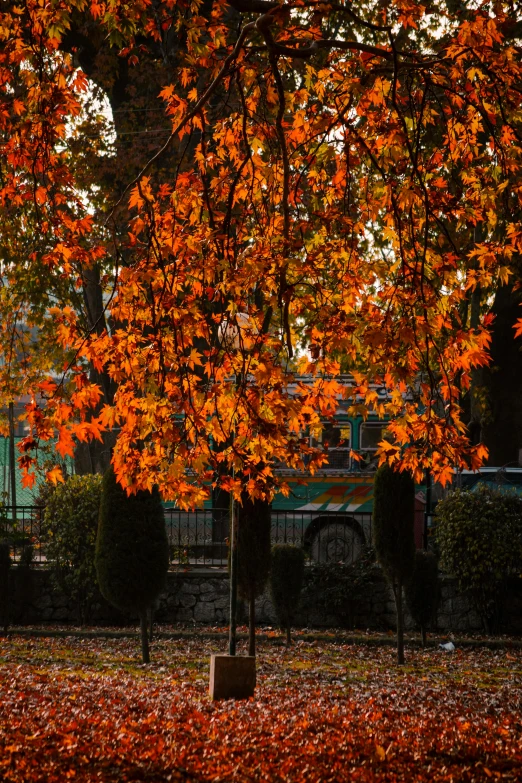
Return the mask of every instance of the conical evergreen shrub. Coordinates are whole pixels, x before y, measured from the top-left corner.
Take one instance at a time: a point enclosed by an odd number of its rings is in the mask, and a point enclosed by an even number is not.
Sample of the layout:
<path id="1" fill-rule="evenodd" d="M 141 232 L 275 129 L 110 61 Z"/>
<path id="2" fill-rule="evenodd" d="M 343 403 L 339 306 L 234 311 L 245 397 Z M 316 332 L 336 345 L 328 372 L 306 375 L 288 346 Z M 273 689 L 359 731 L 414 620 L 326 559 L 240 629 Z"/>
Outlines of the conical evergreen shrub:
<path id="1" fill-rule="evenodd" d="M 161 498 L 157 487 L 151 492 L 145 491 L 129 496 L 117 482 L 114 472 L 112 467 L 104 474 L 95 560 L 99 587 L 104 597 L 118 609 L 138 614 L 141 625 L 142 655 L 144 664 L 149 662 L 149 649 L 147 629 L 147 613 L 164 586 L 168 567 L 168 542 Z"/>
<path id="2" fill-rule="evenodd" d="M 270 579 L 271 598 L 277 616 L 282 628 L 286 633 L 287 646 L 291 645 L 291 625 L 298 605 L 304 577 L 305 554 L 303 549 L 289 544 L 277 544 L 272 549 L 272 555 Z"/>
<path id="3" fill-rule="evenodd" d="M 376 471 L 374 482 L 374 496 L 372 526 L 374 544 L 376 555 L 386 577 L 392 586 L 396 605 L 397 623 L 397 644 L 398 664 L 404 664 L 404 658 L 403 588 L 413 571 L 415 554 L 414 531 L 414 516 L 415 486 L 412 478 L 408 472 L 397 473 L 388 465 L 384 465 Z"/>
<path id="4" fill-rule="evenodd" d="M 255 599 L 263 593 L 269 576 L 271 551 L 271 507 L 270 503 L 257 499 L 252 501 L 248 496 L 244 496 L 238 510 L 238 591 L 240 596 L 249 603 L 249 655 L 255 656 Z"/>

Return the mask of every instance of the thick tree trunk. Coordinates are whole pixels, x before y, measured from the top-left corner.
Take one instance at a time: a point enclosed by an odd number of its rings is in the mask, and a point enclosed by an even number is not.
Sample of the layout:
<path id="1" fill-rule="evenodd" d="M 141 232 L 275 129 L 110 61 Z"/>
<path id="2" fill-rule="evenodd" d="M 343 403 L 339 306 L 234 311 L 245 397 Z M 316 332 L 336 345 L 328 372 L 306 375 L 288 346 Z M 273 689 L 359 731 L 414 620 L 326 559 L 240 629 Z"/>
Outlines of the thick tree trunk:
<path id="1" fill-rule="evenodd" d="M 483 404 L 484 367 L 477 367 L 472 369 L 471 374 L 471 382 L 469 392 L 469 414 L 468 431 L 471 444 L 476 445 L 481 442 L 482 432 Z M 470 329 L 477 329 L 480 324 L 480 316 L 482 297 L 482 290 L 480 286 L 476 286 L 472 291 L 470 297 L 470 318 L 469 325 Z M 480 224 L 475 227 L 474 236 L 474 242 L 483 242 L 482 227 Z"/>
<path id="2" fill-rule="evenodd" d="M 144 664 L 148 664 L 150 661 L 149 649 L 148 626 L 148 613 L 146 609 L 140 613 L 141 639 L 142 661 Z"/>
<path id="3" fill-rule="evenodd" d="M 107 36 L 103 24 L 98 24 L 81 12 L 73 13 L 70 27 L 61 39 L 61 49 L 72 54 L 75 62 L 95 85 L 103 91 L 111 106 L 116 137 L 113 155 L 99 157 L 100 169 L 92 173 L 104 191 L 107 209 L 111 214 L 110 225 L 115 254 L 121 267 L 127 264 L 126 252 L 121 245 L 122 234 L 126 234 L 127 217 L 125 190 L 157 150 L 147 131 L 170 130 L 170 121 L 164 114 L 164 104 L 159 95 L 181 53 L 186 53 L 187 38 L 174 29 L 161 31 L 160 40 L 150 36 L 143 39 L 146 44 L 140 57 L 140 69 L 130 68 L 127 59 L 119 54 L 120 47 Z M 86 325 L 93 334 L 101 334 L 107 325 L 103 290 L 100 281 L 100 267 L 96 265 L 82 268 L 82 309 L 86 316 Z M 109 466 L 116 438 L 113 433 L 104 433 L 103 440 L 77 444 L 75 451 L 75 470 L 77 474 L 104 473 Z M 172 177 L 182 164 L 189 168 L 201 136 L 197 130 L 184 140 L 170 145 L 167 153 L 149 172 L 153 178 L 160 167 L 163 176 L 170 171 Z M 115 388 L 107 373 L 98 371 L 91 365 L 90 380 L 103 390 L 102 403 L 112 404 Z M 212 540 L 223 541 L 228 533 L 223 515 L 216 515 Z M 205 18 L 210 18 L 212 4 L 205 0 L 200 10 Z M 220 94 L 217 90 L 208 107 L 219 104 Z M 239 20 L 241 15 L 231 8 L 228 15 Z M 107 213 L 103 211 L 96 219 L 104 221 Z M 111 211 L 123 195 L 123 200 L 117 210 Z M 129 148 L 129 134 L 133 134 L 132 144 Z M 205 348 L 206 344 L 195 347 Z"/>
<path id="4" fill-rule="evenodd" d="M 249 650 L 248 652 L 249 656 L 255 656 L 256 654 L 255 622 L 255 595 L 251 591 L 249 601 Z"/>
<path id="5" fill-rule="evenodd" d="M 397 661 L 399 665 L 403 665 L 405 661 L 404 656 L 404 630 L 403 607 L 402 592 L 403 588 L 402 581 L 399 580 L 398 582 L 393 584 L 394 595 L 396 606 L 397 628 Z"/>
<path id="6" fill-rule="evenodd" d="M 95 473 L 103 474 L 110 466 L 112 449 L 115 444 L 115 435 L 111 431 L 102 434 L 102 441 L 94 440 L 87 443 L 78 443 L 75 450 L 75 472 L 80 475 Z M 107 326 L 99 268 L 95 267 L 82 270 L 83 295 L 88 327 L 91 333 L 102 334 Z M 103 404 L 112 404 L 116 387 L 114 383 L 106 372 L 100 372 L 91 365 L 90 374 L 90 381 L 99 385 L 103 393 L 100 403 L 95 411 L 91 415 L 96 416 Z"/>
<path id="7" fill-rule="evenodd" d="M 522 340 L 514 337 L 514 324 L 522 314 L 520 306 L 521 296 L 520 292 L 514 292 L 512 286 L 503 286 L 497 292 L 492 310 L 495 316 L 492 335 L 491 350 L 492 365 L 484 371 L 484 380 L 487 391 L 489 409 L 483 416 L 482 439 L 489 451 L 488 464 L 497 467 L 518 465 L 522 445 Z"/>

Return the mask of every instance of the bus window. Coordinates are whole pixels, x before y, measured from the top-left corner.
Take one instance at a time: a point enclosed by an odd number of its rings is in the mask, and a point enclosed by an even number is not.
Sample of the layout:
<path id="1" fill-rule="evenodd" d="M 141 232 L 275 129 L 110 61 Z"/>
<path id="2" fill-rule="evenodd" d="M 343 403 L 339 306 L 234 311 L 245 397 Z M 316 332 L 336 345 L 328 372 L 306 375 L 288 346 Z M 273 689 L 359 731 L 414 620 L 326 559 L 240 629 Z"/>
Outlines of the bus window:
<path id="1" fill-rule="evenodd" d="M 311 446 L 323 445 L 328 447 L 328 465 L 323 469 L 342 470 L 346 470 L 350 468 L 351 462 L 350 456 L 351 442 L 351 426 L 350 422 L 325 422 L 319 439 L 311 438 Z"/>
<path id="2" fill-rule="evenodd" d="M 361 452 L 376 452 L 379 442 L 383 440 L 386 427 L 385 422 L 362 422 L 360 426 L 360 448 Z"/>
<path id="3" fill-rule="evenodd" d="M 322 432 L 318 438 L 311 437 L 310 442 L 312 446 L 324 445 L 328 444 L 328 449 L 336 448 L 351 449 L 351 426 L 350 422 L 335 423 L 329 422 L 324 422 Z"/>

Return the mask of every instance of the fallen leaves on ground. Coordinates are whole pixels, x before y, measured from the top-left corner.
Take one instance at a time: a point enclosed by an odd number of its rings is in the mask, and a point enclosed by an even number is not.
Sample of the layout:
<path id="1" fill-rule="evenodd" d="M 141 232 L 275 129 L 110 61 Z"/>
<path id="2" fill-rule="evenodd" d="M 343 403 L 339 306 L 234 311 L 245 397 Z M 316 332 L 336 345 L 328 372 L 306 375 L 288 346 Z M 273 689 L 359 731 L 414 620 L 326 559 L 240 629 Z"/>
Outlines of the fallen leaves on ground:
<path id="1" fill-rule="evenodd" d="M 67 781 L 216 781 L 434 781 L 522 780 L 522 651 L 508 648 L 501 650 L 465 649 L 449 655 L 435 649 L 408 651 L 406 667 L 397 667 L 391 647 L 300 641 L 289 651 L 271 642 L 260 643 L 257 663 L 258 685 L 254 700 L 211 702 L 208 693 L 209 661 L 211 652 L 225 652 L 222 640 L 157 640 L 153 645 L 153 664 L 147 667 L 138 664 L 136 639 L 26 638 L 14 635 L 0 641 L 0 779 L 6 783 Z"/>

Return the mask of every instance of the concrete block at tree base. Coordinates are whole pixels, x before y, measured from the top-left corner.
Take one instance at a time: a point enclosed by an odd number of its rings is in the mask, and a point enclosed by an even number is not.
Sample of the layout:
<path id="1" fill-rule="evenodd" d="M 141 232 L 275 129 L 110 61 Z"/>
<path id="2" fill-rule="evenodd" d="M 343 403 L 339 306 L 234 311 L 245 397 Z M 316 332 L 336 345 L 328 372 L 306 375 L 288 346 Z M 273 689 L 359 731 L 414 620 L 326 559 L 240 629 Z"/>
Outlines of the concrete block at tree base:
<path id="1" fill-rule="evenodd" d="M 209 691 L 212 699 L 215 700 L 231 698 L 236 699 L 243 699 L 253 696 L 256 683 L 256 676 L 255 657 L 250 656 L 211 655 Z"/>

